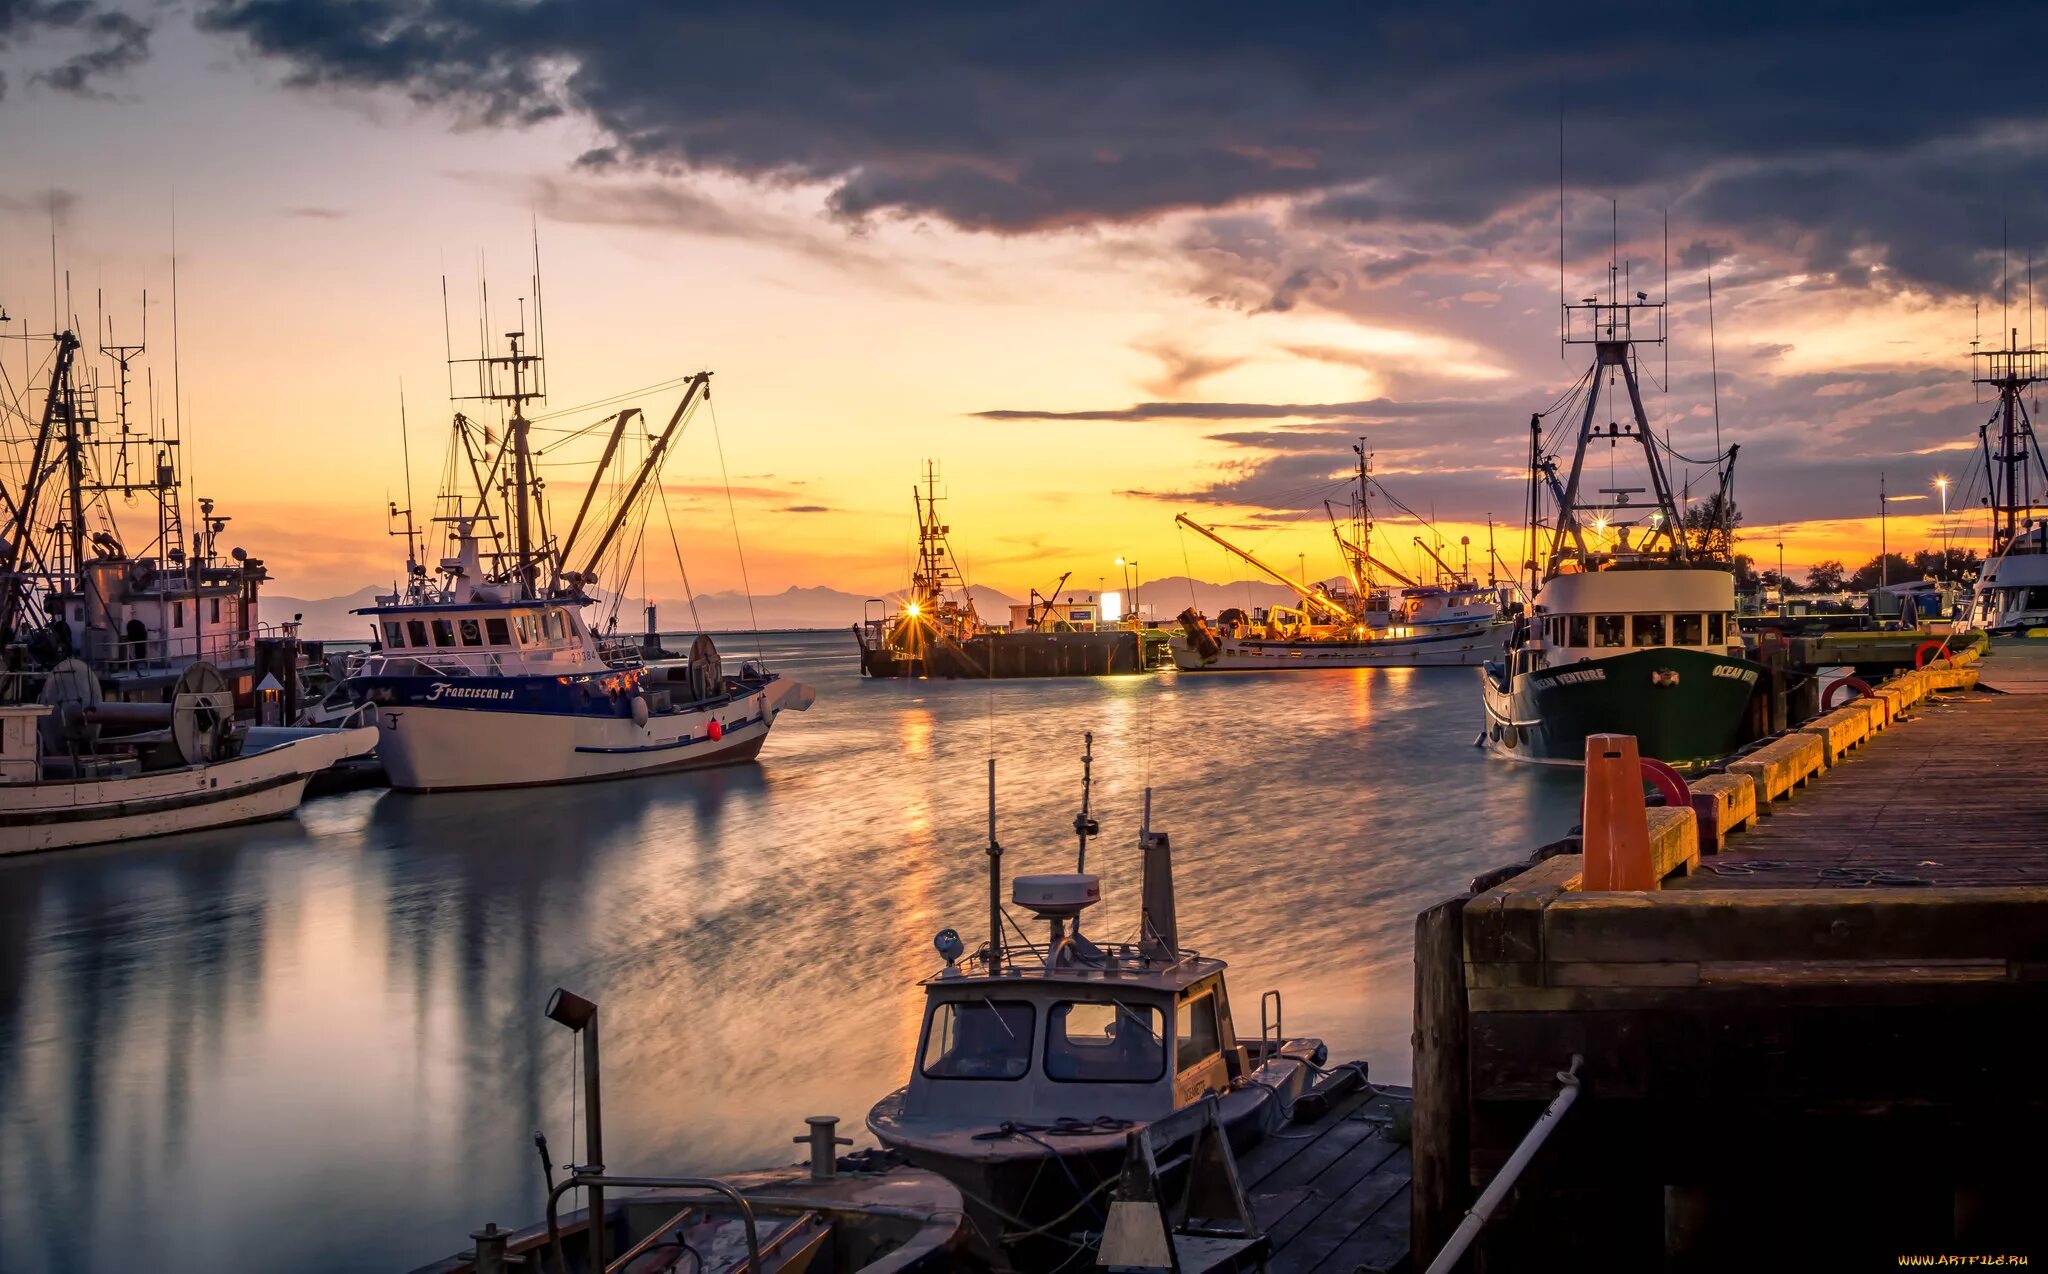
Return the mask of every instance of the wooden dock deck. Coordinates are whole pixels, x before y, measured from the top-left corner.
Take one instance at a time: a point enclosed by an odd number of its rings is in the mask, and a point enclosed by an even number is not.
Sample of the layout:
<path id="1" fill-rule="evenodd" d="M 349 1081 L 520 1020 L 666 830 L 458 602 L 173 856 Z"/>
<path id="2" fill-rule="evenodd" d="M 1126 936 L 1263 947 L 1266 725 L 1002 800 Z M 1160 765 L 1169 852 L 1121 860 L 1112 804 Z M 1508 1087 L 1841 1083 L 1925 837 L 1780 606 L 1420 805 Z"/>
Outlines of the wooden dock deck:
<path id="1" fill-rule="evenodd" d="M 1270 1274 L 1387 1274 L 1408 1269 L 1411 1207 L 1410 1151 L 1405 1141 L 1412 1096 L 1406 1088 L 1369 1086 L 1338 1099 L 1326 1116 L 1304 1127 L 1284 1129 L 1269 1135 L 1239 1161 L 1238 1170 L 1257 1224 L 1273 1244 L 1265 1265 Z"/>
<path id="2" fill-rule="evenodd" d="M 1731 839 L 1721 855 L 1702 858 L 1699 870 L 1670 884 L 1683 889 L 2048 885 L 2048 696 L 2001 696 L 1979 692 L 1936 698 L 1914 708 L 1914 720 L 1885 731 L 1850 753 L 1809 790 L 1781 803 L 1752 829 Z"/>
<path id="3" fill-rule="evenodd" d="M 1911 1257 L 2047 1257 L 2048 1091 L 2037 1060 L 2048 1053 L 2048 696 L 2002 696 L 1974 689 L 1975 677 L 1903 675 L 1870 702 L 1871 726 L 1819 742 L 1790 736 L 1754 770 L 1797 755 L 1798 776 L 1772 801 L 1757 774 L 1759 815 L 1707 855 L 1694 810 L 1651 810 L 1652 853 L 1664 887 L 1636 892 L 1586 891 L 1578 853 L 1550 857 L 1423 912 L 1417 923 L 1412 1260 L 1425 1266 L 1559 1090 L 1558 1073 L 1582 1057 L 1580 1096 L 1460 1269 L 1892 1268 Z"/>

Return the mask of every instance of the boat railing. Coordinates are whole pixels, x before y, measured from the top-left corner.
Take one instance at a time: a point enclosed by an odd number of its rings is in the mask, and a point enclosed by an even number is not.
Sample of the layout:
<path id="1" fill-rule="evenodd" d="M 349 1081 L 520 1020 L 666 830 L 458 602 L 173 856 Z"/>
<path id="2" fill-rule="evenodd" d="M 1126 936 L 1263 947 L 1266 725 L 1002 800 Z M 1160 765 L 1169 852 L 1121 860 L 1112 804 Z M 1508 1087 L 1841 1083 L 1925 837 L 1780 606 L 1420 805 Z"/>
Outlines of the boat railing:
<path id="1" fill-rule="evenodd" d="M 551 1187 L 546 1204 L 546 1229 L 556 1271 L 566 1274 L 568 1267 L 563 1249 L 559 1210 L 560 1198 L 571 1189 L 615 1186 L 642 1189 L 694 1190 L 721 1196 L 734 1207 L 742 1221 L 747 1254 L 746 1271 L 762 1271 L 758 1226 L 750 1201 L 732 1184 L 713 1178 L 605 1174 L 601 1166 L 572 1167 L 569 1175 Z M 630 1261 L 640 1255 L 644 1248 L 604 1263 L 605 1274 L 620 1270 Z M 607 1218 L 595 1214 L 586 1219 L 586 1233 L 604 1225 Z M 665 1224 L 657 1233 L 668 1228 Z"/>
<path id="2" fill-rule="evenodd" d="M 526 671 L 522 666 L 507 666 L 502 651 L 417 653 L 378 651 L 353 657 L 347 667 L 347 676 L 396 676 L 419 675 L 461 677 L 465 678 L 519 675 Z"/>
<path id="3" fill-rule="evenodd" d="M 1200 953 L 1192 948 L 1178 947 L 1169 958 L 1161 958 L 1144 944 L 1131 942 L 1095 944 L 1095 950 L 1108 959 L 1106 963 L 1099 963 L 1082 954 L 1083 949 L 1075 944 L 1073 936 L 1069 936 L 1056 951 L 1046 943 L 1022 938 L 1014 938 L 1003 943 L 1002 954 L 1005 964 L 1032 963 L 1049 968 L 1088 968 L 1118 971 L 1155 973 L 1169 971 L 1182 965 L 1203 959 Z M 986 963 L 989 954 L 985 948 L 976 958 Z M 1054 964 L 1055 954 L 1060 958 L 1061 963 Z"/>
<path id="4" fill-rule="evenodd" d="M 257 641 L 295 637 L 298 625 L 260 625 L 252 632 L 228 632 L 180 637 L 150 637 L 135 641 L 110 634 L 105 641 L 89 641 L 86 657 L 103 675 L 119 675 L 143 672 L 175 670 L 198 660 L 222 665 L 252 662 Z"/>

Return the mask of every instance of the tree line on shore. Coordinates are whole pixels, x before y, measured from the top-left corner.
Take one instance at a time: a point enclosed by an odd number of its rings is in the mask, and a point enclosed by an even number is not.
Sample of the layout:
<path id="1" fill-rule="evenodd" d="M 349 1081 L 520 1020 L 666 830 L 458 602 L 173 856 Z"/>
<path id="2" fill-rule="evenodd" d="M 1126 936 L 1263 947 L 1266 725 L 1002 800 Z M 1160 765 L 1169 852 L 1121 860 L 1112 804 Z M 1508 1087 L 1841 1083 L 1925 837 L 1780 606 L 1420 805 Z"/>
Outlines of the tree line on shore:
<path id="1" fill-rule="evenodd" d="M 1908 556 L 1893 551 L 1875 555 L 1852 572 L 1838 559 L 1821 560 L 1809 567 L 1803 582 L 1781 576 L 1777 569 L 1758 570 L 1753 555 L 1732 552 L 1744 516 L 1734 502 L 1718 492 L 1690 504 L 1683 515 L 1681 535 L 1694 558 L 1729 561 L 1740 593 L 1767 589 L 1820 594 L 1858 593 L 1928 578 L 1958 580 L 1977 575 L 1984 563 L 1976 550 L 1959 548 L 1925 548 Z"/>
<path id="2" fill-rule="evenodd" d="M 1814 563 L 1807 571 L 1803 580 L 1781 577 L 1777 569 L 1758 570 L 1751 556 L 1735 554 L 1733 567 L 1738 591 L 1754 591 L 1758 588 L 1820 594 L 1855 593 L 1929 578 L 1960 580 L 1976 574 L 1984 564 L 1976 550 L 1957 548 L 1926 548 L 1907 556 L 1896 551 L 1874 556 L 1852 572 L 1840 560 L 1828 559 Z"/>

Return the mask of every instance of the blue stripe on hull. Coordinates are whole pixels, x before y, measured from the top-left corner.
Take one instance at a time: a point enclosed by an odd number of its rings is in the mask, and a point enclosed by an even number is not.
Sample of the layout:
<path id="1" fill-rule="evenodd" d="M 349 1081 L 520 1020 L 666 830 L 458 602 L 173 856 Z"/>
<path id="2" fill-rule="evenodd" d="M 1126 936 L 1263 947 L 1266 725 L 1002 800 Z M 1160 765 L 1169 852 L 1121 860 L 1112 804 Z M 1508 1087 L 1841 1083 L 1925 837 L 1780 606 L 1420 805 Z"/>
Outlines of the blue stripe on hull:
<path id="1" fill-rule="evenodd" d="M 718 742 L 707 735 L 702 737 L 686 737 L 662 743 L 619 747 L 578 746 L 573 749 L 576 753 L 614 755 L 637 754 L 673 750 L 690 746 Z M 737 723 L 722 725 L 723 734 L 727 734 L 763 721 L 763 717 L 751 717 Z"/>
<path id="2" fill-rule="evenodd" d="M 622 719 L 632 718 L 632 698 L 647 692 L 639 669 L 551 676 L 453 677 L 407 676 L 370 676 L 353 678 L 347 683 L 356 701 L 368 701 L 387 708 L 427 707 L 485 712 Z M 674 711 L 711 710 L 753 694 L 764 686 L 745 685 L 737 692 L 707 701 L 677 701 Z M 656 683 L 654 689 L 682 689 L 680 683 Z"/>

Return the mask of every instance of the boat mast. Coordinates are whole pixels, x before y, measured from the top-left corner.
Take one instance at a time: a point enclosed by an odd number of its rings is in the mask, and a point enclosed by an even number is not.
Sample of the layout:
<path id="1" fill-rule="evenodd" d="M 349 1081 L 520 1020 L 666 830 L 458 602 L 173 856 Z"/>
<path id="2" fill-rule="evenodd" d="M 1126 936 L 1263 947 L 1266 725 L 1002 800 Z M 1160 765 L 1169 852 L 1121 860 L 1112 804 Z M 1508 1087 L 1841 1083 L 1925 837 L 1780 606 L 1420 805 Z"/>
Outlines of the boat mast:
<path id="1" fill-rule="evenodd" d="M 1991 488 L 1992 541 L 1990 558 L 2006 551 L 2020 533 L 2032 525 L 2036 505 L 2048 497 L 2048 457 L 2042 456 L 2024 400 L 2025 390 L 2048 375 L 2048 364 L 2041 349 L 2021 347 L 2013 326 L 2005 349 L 1976 352 L 1972 357 L 1984 360 L 1973 382 L 1994 387 L 1998 396 L 1997 408 L 1981 433 Z M 1997 451 L 1991 451 L 1990 429 L 1997 429 Z M 2035 487 L 2035 469 L 2039 470 L 2042 486 L 2038 494 Z"/>
<path id="2" fill-rule="evenodd" d="M 58 334 L 41 416 L 26 475 L 21 484 L 19 500 L 14 507 L 10 527 L 0 551 L 0 573 L 7 585 L 0 597 L 0 634 L 11 636 L 18 618 L 27 610 L 23 603 L 30 585 L 21 570 L 23 553 L 34 553 L 33 545 L 38 521 L 36 513 L 49 471 L 45 468 L 49 444 L 54 436 L 57 418 L 68 396 L 74 356 L 80 343 L 74 333 L 67 331 Z"/>
<path id="3" fill-rule="evenodd" d="M 478 514 L 472 521 L 491 521 L 487 506 L 490 486 L 494 484 L 509 453 L 512 473 L 504 481 L 503 498 L 512 522 L 512 565 L 496 573 L 513 581 L 519 600 L 537 599 L 546 559 L 553 560 L 552 547 L 547 543 L 540 505 L 541 480 L 536 475 L 530 443 L 530 422 L 525 415 L 526 404 L 546 397 L 544 353 L 537 340 L 529 347 L 524 326 L 525 302 L 520 300 L 521 327 L 505 333 L 508 353 L 494 356 L 482 350 L 475 359 L 451 360 L 475 364 L 478 377 L 477 391 L 457 399 L 501 404 L 509 413 L 505 441 L 492 460 L 488 474 L 478 475 Z M 465 427 L 471 423 L 458 412 L 455 427 L 466 443 Z M 475 460 L 472 454 L 469 466 L 475 476 Z M 461 502 L 458 496 L 456 512 L 460 521 Z M 543 533 L 536 539 L 537 524 Z M 544 571 L 551 580 L 554 571 Z"/>
<path id="4" fill-rule="evenodd" d="M 1575 558 L 1583 569 L 1591 566 L 1600 551 L 1588 547 L 1582 515 L 1593 511 L 1604 521 L 1607 513 L 1635 514 L 1642 506 L 1629 504 L 1628 497 L 1645 491 L 1638 487 L 1602 488 L 1598 494 L 1612 498 L 1599 501 L 1583 499 L 1581 489 L 1589 443 L 1596 437 L 1606 437 L 1614 447 L 1627 438 L 1642 447 L 1652 501 L 1650 525 L 1628 552 L 1644 558 L 1661 552 L 1677 563 L 1690 560 L 1676 504 L 1643 403 L 1637 371 L 1637 346 L 1666 344 L 1668 331 L 1666 300 L 1649 301 L 1645 293 L 1621 294 L 1619 265 L 1610 259 L 1608 297 L 1603 302 L 1597 295 L 1561 305 L 1566 345 L 1593 345 L 1594 359 L 1569 474 L 1561 493 L 1545 570 L 1546 577 L 1556 575 L 1567 558 Z M 1612 419 L 1603 428 L 1595 422 L 1604 384 L 1610 395 L 1625 389 L 1630 418 L 1626 423 Z"/>
<path id="5" fill-rule="evenodd" d="M 977 620 L 972 596 L 955 566 L 949 543 L 950 527 L 939 520 L 936 491 L 936 464 L 928 459 L 923 492 L 913 485 L 913 501 L 919 524 L 919 541 L 917 562 L 913 576 L 910 600 L 925 617 L 935 616 L 942 604 L 944 592 L 949 584 L 958 584 L 962 592 L 961 614 L 965 619 Z"/>

